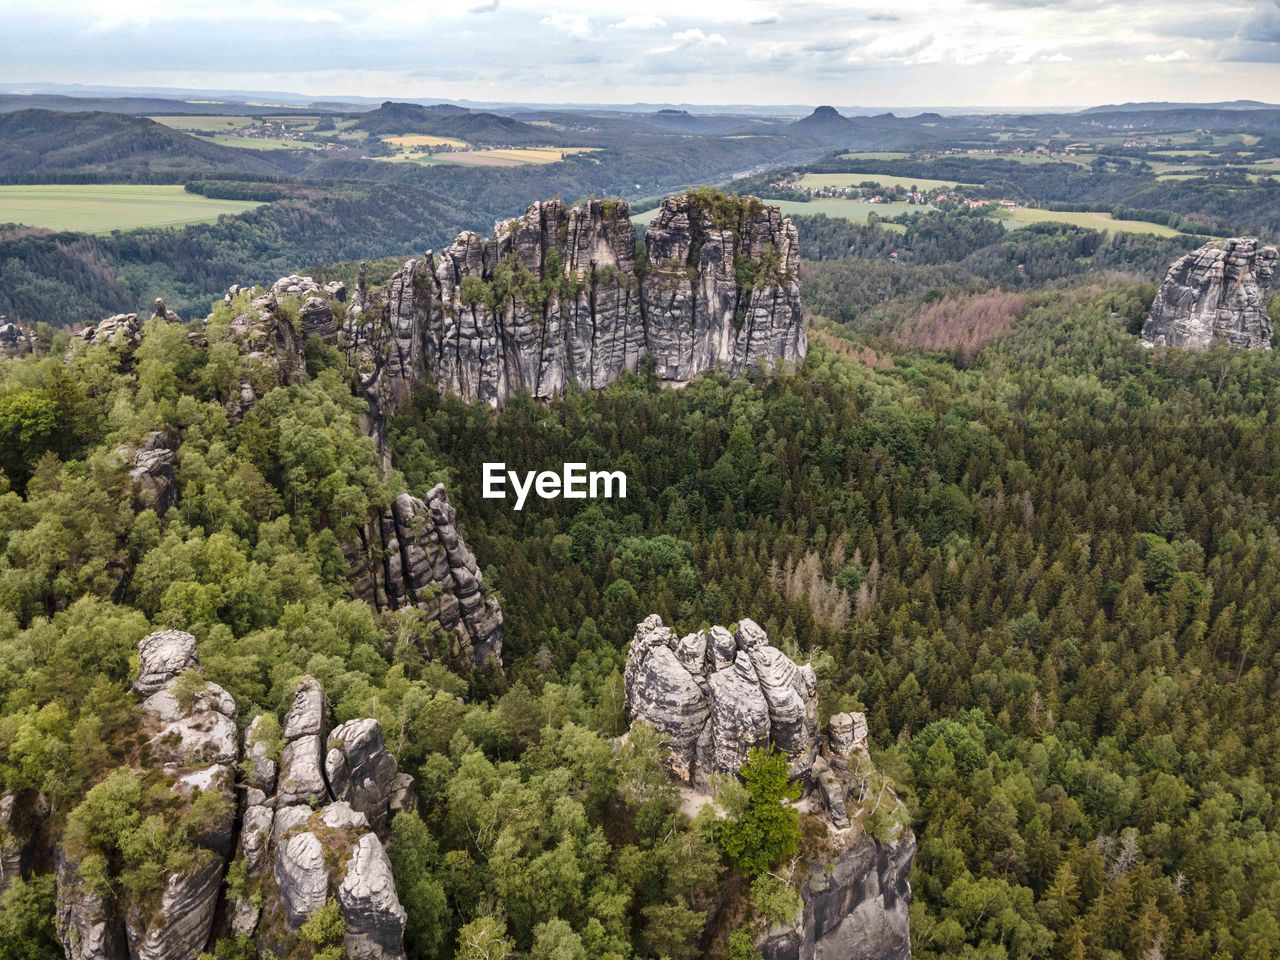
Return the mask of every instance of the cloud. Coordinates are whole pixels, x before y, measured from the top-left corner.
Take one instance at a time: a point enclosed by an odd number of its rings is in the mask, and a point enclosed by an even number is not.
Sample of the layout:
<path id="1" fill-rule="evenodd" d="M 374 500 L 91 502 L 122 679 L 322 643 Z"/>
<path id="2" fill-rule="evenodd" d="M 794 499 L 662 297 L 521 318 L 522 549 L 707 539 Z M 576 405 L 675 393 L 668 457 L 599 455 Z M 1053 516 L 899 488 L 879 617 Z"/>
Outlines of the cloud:
<path id="1" fill-rule="evenodd" d="M 499 8 L 499 0 L 487 0 L 487 2 L 481 2 L 467 8 L 467 13 L 472 14 L 480 14 L 496 12 Z"/>
<path id="2" fill-rule="evenodd" d="M 344 22 L 343 16 L 336 12 L 322 8 L 321 10 L 309 11 L 302 15 L 303 22 L 312 23 L 340 23 Z"/>
<path id="3" fill-rule="evenodd" d="M 654 14 L 644 14 L 646 15 L 630 16 L 620 21 L 609 24 L 610 29 L 639 31 L 661 29 L 667 26 L 666 21 Z"/>
<path id="4" fill-rule="evenodd" d="M 706 34 L 699 28 L 695 27 L 682 31 L 673 33 L 672 37 L 679 46 L 695 47 L 724 46 L 728 43 L 723 35 L 719 33 Z"/>
<path id="5" fill-rule="evenodd" d="M 585 40 L 591 36 L 591 26 L 588 17 L 584 14 L 566 12 L 557 10 L 540 21 L 543 26 L 547 26 L 564 33 L 576 40 Z"/>
<path id="6" fill-rule="evenodd" d="M 1173 52 L 1165 54 L 1150 54 L 1143 57 L 1143 60 L 1150 63 L 1173 63 L 1190 61 L 1192 58 L 1184 49 L 1179 49 Z"/>

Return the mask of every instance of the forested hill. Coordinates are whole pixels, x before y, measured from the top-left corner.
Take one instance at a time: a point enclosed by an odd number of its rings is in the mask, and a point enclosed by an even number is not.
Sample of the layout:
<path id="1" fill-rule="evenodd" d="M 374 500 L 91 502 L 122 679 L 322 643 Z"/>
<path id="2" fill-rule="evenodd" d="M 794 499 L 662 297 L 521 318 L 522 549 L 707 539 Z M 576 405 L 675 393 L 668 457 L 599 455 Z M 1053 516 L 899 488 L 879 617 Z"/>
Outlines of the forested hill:
<path id="1" fill-rule="evenodd" d="M 176 131 L 147 118 L 105 112 L 71 113 L 46 110 L 23 110 L 0 114 L 0 182 L 42 182 L 51 179 L 94 179 L 106 176 L 123 179 L 157 179 L 169 182 L 194 174 L 283 175 L 301 170 L 307 159 L 296 151 L 266 151 L 233 149 Z"/>

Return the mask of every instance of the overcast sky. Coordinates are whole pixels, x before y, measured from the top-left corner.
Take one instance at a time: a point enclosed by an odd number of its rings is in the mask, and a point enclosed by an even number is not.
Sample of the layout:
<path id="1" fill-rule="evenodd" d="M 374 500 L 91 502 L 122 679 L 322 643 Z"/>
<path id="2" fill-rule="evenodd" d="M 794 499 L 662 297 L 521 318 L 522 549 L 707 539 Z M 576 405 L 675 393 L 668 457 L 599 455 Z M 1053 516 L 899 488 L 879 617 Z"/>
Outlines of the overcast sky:
<path id="1" fill-rule="evenodd" d="M 827 103 L 876 106 L 1085 105 L 1133 100 L 1221 100 L 1241 98 L 1280 101 L 1280 0 L 854 0 L 848 2 L 673 0 L 536 3 L 522 0 L 414 0 L 410 2 L 253 0 L 61 0 L 55 3 L 0 1 L 0 83 L 42 82 L 292 91 L 308 94 L 551 102 Z"/>

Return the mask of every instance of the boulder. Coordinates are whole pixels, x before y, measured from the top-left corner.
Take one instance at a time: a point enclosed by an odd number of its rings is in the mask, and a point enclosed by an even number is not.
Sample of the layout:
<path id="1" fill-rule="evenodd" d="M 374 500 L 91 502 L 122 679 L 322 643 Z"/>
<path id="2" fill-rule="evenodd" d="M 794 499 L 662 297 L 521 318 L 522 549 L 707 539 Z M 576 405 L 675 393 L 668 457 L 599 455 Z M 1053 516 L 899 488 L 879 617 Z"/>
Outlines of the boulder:
<path id="1" fill-rule="evenodd" d="M 313 832 L 302 832 L 294 835 L 276 846 L 275 875 L 285 915 L 290 929 L 296 931 L 313 913 L 324 905 L 328 897 L 329 875 L 324 846 Z"/>
<path id="2" fill-rule="evenodd" d="M 135 692 L 144 696 L 148 696 L 158 691 L 179 674 L 188 669 L 199 669 L 200 663 L 196 649 L 196 641 L 192 634 L 175 630 L 165 630 L 150 634 L 141 641 L 139 649 L 139 667 L 133 686 Z"/>
<path id="3" fill-rule="evenodd" d="M 396 791 L 406 789 L 406 785 L 401 782 L 397 762 L 386 748 L 380 723 L 374 719 L 351 720 L 331 731 L 328 738 L 330 749 L 326 762 L 329 785 L 336 800 L 349 802 L 354 809 L 366 815 L 372 828 L 383 838 L 389 834 L 392 798 Z"/>

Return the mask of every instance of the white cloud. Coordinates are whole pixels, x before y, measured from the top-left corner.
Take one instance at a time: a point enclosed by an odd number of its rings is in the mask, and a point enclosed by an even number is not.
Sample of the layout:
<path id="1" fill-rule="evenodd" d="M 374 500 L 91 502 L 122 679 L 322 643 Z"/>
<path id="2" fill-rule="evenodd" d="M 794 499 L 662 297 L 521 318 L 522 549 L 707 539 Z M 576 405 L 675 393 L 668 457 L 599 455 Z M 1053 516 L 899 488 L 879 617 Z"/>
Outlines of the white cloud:
<path id="1" fill-rule="evenodd" d="M 668 24 L 662 18 L 652 14 L 631 16 L 620 21 L 609 24 L 609 28 L 623 30 L 635 30 L 639 31 L 665 28 Z"/>
<path id="2" fill-rule="evenodd" d="M 588 39 L 591 35 L 591 27 L 589 19 L 585 14 L 568 12 L 557 10 L 542 19 L 540 23 L 562 32 L 575 39 L 582 40 Z"/>
<path id="3" fill-rule="evenodd" d="M 343 16 L 339 13 L 326 9 L 310 11 L 303 14 L 302 19 L 308 23 L 340 23 L 344 22 Z"/>
<path id="4" fill-rule="evenodd" d="M 1185 50 L 1179 49 L 1167 54 L 1150 54 L 1144 57 L 1144 61 L 1152 63 L 1168 63 L 1185 62 L 1193 59 Z"/>
<path id="5" fill-rule="evenodd" d="M 471 14 L 479 14 L 496 12 L 499 8 L 499 0 L 487 0 L 487 2 L 478 3 L 468 8 L 467 12 Z"/>
<path id="6" fill-rule="evenodd" d="M 694 47 L 723 46 L 727 44 L 725 37 L 719 33 L 706 34 L 699 28 L 695 27 L 686 30 L 673 33 L 673 38 L 678 45 Z"/>

